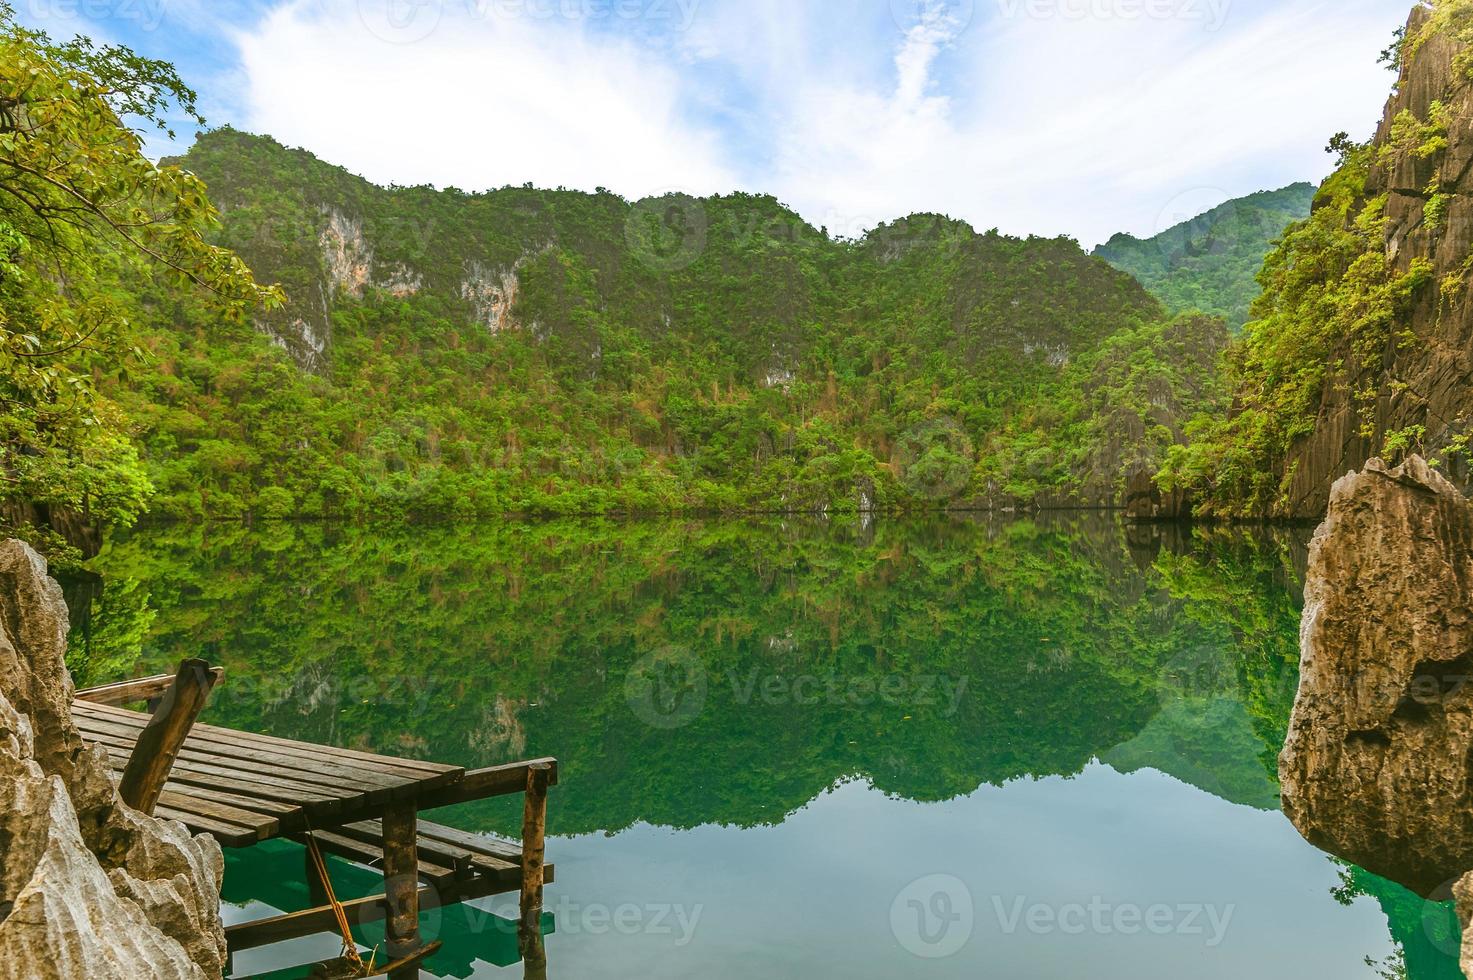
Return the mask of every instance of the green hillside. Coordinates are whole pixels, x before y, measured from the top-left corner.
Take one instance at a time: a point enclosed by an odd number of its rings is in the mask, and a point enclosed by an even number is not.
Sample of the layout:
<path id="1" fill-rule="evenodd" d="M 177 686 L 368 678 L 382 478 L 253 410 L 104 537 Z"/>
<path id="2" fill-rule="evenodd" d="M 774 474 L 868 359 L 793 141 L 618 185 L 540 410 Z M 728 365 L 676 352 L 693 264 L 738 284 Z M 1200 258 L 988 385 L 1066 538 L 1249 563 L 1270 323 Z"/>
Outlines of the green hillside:
<path id="1" fill-rule="evenodd" d="M 288 298 L 283 307 L 231 324 L 179 291 L 139 284 L 142 365 L 107 390 L 133 423 L 158 513 L 177 515 L 493 514 L 703 510 L 808 512 L 1021 502 L 1112 502 L 1133 470 L 1157 466 L 1186 418 L 1208 401 L 1221 324 L 1196 317 L 1174 322 L 1139 284 L 1065 239 L 1013 238 L 924 214 L 884 225 L 859 242 L 833 239 L 769 197 L 746 195 L 629 202 L 613 194 L 510 188 L 484 193 L 378 186 L 269 139 L 224 129 L 205 135 L 178 165 L 202 178 L 224 219 L 216 241 L 240 254 L 263 282 L 280 282 Z"/>
<path id="2" fill-rule="evenodd" d="M 1093 253 L 1119 269 L 1134 276 L 1173 312 L 1195 310 L 1221 316 L 1235 329 L 1248 322 L 1250 305 L 1261 290 L 1256 280 L 1265 255 L 1290 223 L 1307 218 L 1316 190 L 1311 183 L 1297 183 L 1278 190 L 1257 193 L 1231 201 L 1145 241 L 1126 234 L 1117 234 Z"/>

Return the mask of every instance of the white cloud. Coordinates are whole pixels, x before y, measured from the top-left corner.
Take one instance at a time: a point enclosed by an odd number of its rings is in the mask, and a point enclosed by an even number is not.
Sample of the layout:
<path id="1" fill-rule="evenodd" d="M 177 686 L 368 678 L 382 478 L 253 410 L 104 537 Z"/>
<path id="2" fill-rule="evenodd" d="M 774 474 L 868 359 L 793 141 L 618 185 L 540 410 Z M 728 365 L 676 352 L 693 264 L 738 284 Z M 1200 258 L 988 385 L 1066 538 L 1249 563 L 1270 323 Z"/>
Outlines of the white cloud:
<path id="1" fill-rule="evenodd" d="M 571 21 L 515 15 L 516 7 L 503 2 L 439 4 L 394 0 L 401 17 L 352 2 L 302 2 L 277 8 L 255 28 L 237 36 L 246 81 L 244 126 L 306 148 L 379 182 L 429 183 L 475 189 L 525 182 L 588 189 L 605 185 L 636 197 L 677 186 L 705 193 L 731 190 L 737 180 L 720 161 L 716 135 L 680 117 L 681 81 L 677 71 L 634 43 Z M 416 21 L 416 10 L 437 19 Z"/>
<path id="2" fill-rule="evenodd" d="M 476 189 L 510 183 L 612 188 L 632 197 L 671 188 L 703 193 L 741 188 L 774 193 L 815 222 L 845 235 L 916 210 L 935 210 L 1014 233 L 1072 234 L 1090 246 L 1120 229 L 1146 235 L 1230 196 L 1323 175 L 1330 162 L 1321 149 L 1334 131 L 1369 134 L 1391 81 L 1374 59 L 1404 15 L 1405 0 L 999 0 L 931 0 L 933 15 L 896 23 L 918 0 L 701 0 L 658 0 L 678 21 L 655 42 L 630 25 L 512 14 L 553 0 L 392 0 L 399 21 L 368 0 L 368 18 L 349 0 L 295 0 L 240 35 L 247 125 L 383 182 L 451 184 Z M 608 10 L 631 0 L 560 0 L 563 9 Z M 1142 9 L 1175 11 L 1171 17 L 1129 15 Z"/>
<path id="3" fill-rule="evenodd" d="M 932 209 L 1015 233 L 1069 233 L 1092 245 L 1119 229 L 1152 235 L 1179 215 L 1180 199 L 1214 200 L 1324 174 L 1329 164 L 1323 145 L 1337 129 L 1369 133 L 1391 80 L 1374 62 L 1397 20 L 1384 3 L 1341 3 L 1332 11 L 1302 3 L 1209 32 L 1202 21 L 1043 17 L 980 21 L 951 43 L 957 64 L 945 77 L 937 74 L 938 40 L 914 32 L 899 46 L 891 88 L 835 88 L 820 81 L 794 85 L 786 116 L 778 123 L 779 163 L 770 180 L 777 193 L 808 214 L 845 228 L 874 217 Z M 931 95 L 944 80 L 949 99 Z"/>

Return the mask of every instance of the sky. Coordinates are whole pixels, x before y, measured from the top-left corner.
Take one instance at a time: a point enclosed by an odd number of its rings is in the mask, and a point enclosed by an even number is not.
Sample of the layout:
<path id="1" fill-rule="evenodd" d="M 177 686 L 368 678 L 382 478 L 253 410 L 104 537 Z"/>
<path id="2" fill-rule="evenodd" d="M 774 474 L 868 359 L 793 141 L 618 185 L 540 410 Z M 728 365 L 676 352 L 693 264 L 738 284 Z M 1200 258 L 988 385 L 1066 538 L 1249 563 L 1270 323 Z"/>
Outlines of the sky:
<path id="1" fill-rule="evenodd" d="M 1012 234 L 1069 235 L 1092 247 L 1119 230 L 1146 237 L 1239 195 L 1325 177 L 1333 163 L 1324 146 L 1337 131 L 1366 139 L 1373 131 L 1394 77 L 1377 60 L 1411 7 L 1408 0 L 281 0 L 12 0 L 20 20 L 63 38 L 80 33 L 176 63 L 210 123 L 268 134 L 380 183 L 451 185 L 472 191 L 519 184 L 613 190 L 633 200 L 670 191 L 770 193 L 835 235 L 855 236 L 904 214 L 930 210 Z M 197 127 L 188 126 L 175 144 L 151 140 L 156 156 L 186 149 Z"/>

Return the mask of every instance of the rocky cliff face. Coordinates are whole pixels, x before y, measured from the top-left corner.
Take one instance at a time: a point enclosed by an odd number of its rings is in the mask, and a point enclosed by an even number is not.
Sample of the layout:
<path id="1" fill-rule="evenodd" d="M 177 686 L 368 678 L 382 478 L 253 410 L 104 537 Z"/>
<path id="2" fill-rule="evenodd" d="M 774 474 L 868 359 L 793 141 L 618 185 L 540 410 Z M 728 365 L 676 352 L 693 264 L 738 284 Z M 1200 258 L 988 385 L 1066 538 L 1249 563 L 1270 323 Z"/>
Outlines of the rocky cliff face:
<path id="1" fill-rule="evenodd" d="M 191 837 L 182 825 L 147 817 L 124 805 L 117 795 L 102 748 L 84 745 L 70 719 L 72 685 L 64 663 L 68 619 L 59 585 L 48 577 L 44 561 L 25 544 L 13 540 L 0 543 L 0 980 L 95 980 L 108 977 L 201 978 L 222 976 L 227 951 L 218 910 L 223 861 L 218 845 L 209 837 Z"/>
<path id="2" fill-rule="evenodd" d="M 1445 31 L 1438 31 L 1407 52 L 1395 93 L 1388 102 L 1374 142 L 1381 159 L 1371 170 L 1363 195 L 1368 202 L 1385 195 L 1387 257 L 1398 274 L 1406 274 L 1418 258 L 1432 261 L 1433 277 L 1396 325 L 1398 337 L 1379 365 L 1326 386 L 1314 430 L 1291 451 L 1285 472 L 1291 473 L 1286 516 L 1319 518 L 1325 511 L 1334 479 L 1380 453 L 1388 434 L 1423 426 L 1420 447 L 1427 458 L 1436 458 L 1473 427 L 1473 276 L 1467 267 L 1473 252 L 1473 84 L 1466 61 L 1469 51 Z M 1434 115 L 1446 119 L 1445 146 L 1433 141 L 1408 141 L 1398 138 L 1399 119 L 1403 128 L 1409 116 L 1422 124 L 1435 123 Z M 1363 420 L 1351 405 L 1351 391 L 1378 391 L 1369 419 Z M 1470 486 L 1467 466 L 1446 458 L 1447 476 L 1465 491 Z M 1408 23 L 1408 38 L 1420 36 L 1433 14 L 1419 5 Z"/>
<path id="3" fill-rule="evenodd" d="M 1284 810 L 1309 841 L 1426 895 L 1445 898 L 1452 881 L 1473 868 L 1473 504 L 1417 456 L 1393 470 L 1377 460 L 1334 484 L 1327 518 L 1311 545 L 1302 634 L 1301 681 L 1280 766 Z"/>

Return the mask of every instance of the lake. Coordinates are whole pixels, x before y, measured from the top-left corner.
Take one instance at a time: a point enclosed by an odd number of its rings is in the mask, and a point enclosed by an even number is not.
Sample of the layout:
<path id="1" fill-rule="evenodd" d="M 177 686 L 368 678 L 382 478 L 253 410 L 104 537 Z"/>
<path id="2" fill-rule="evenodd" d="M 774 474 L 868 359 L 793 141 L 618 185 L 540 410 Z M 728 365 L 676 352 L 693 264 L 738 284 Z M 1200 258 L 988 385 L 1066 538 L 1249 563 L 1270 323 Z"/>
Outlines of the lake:
<path id="1" fill-rule="evenodd" d="M 99 560 L 100 594 L 74 590 L 73 667 L 80 685 L 171 671 L 182 657 L 201 656 L 228 670 L 204 720 L 273 734 L 477 767 L 556 755 L 562 776 L 550 800 L 549 975 L 566 978 L 1073 978 L 1455 978 L 1458 930 L 1449 905 L 1432 903 L 1309 846 L 1279 811 L 1275 765 L 1293 701 L 1306 532 L 1126 527 L 1098 516 L 1060 515 L 1042 520 L 942 517 L 923 520 L 568 522 L 462 527 L 174 526 L 142 530 L 111 544 Z M 424 935 L 445 941 L 430 976 L 518 978 L 514 935 L 496 916 L 515 907 L 515 895 L 427 915 Z M 275 844 L 227 853 L 226 914 L 229 922 L 307 905 L 301 848 Z M 257 976 L 336 953 L 337 942 L 321 937 L 237 956 L 235 976 Z M 467 830 L 516 836 L 521 798 L 439 811 L 436 818 Z M 340 893 L 376 892 L 375 875 L 334 862 Z"/>

